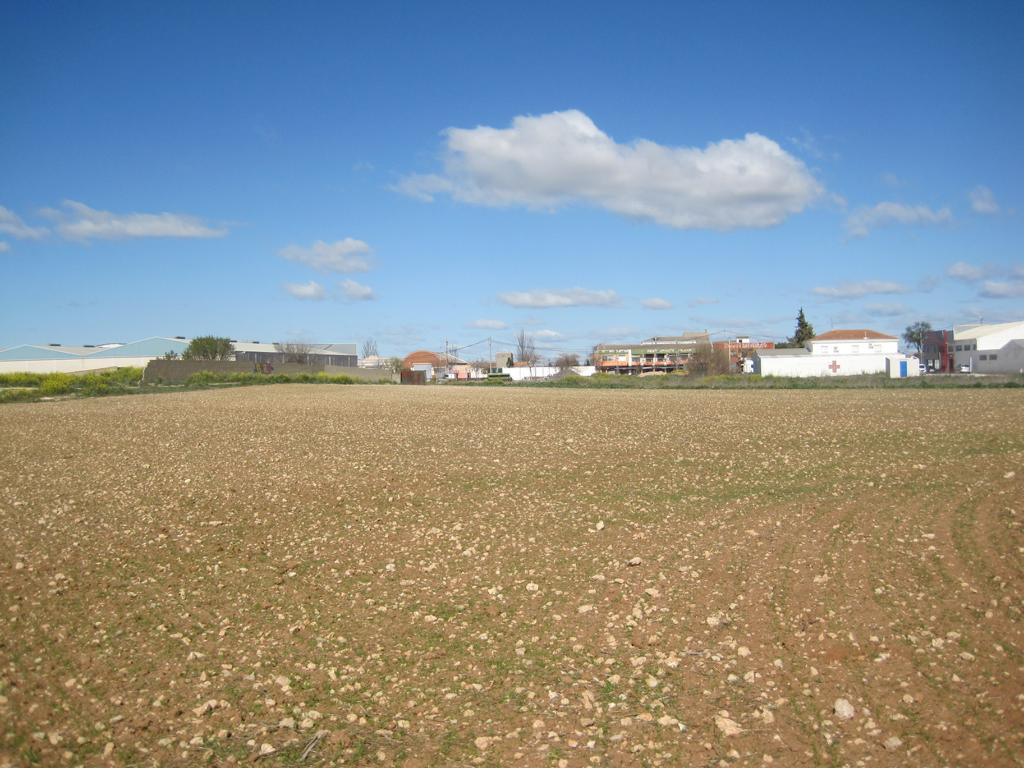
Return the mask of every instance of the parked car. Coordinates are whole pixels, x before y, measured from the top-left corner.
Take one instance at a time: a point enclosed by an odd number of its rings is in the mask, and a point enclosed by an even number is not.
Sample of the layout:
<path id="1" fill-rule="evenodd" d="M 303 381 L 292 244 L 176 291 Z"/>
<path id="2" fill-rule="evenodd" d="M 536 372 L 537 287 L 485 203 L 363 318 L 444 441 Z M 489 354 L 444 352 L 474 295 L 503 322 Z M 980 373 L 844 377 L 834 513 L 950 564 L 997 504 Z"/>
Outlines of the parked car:
<path id="1" fill-rule="evenodd" d="M 964 363 L 959 365 L 959 373 L 971 373 L 971 368 L 970 364 Z"/>

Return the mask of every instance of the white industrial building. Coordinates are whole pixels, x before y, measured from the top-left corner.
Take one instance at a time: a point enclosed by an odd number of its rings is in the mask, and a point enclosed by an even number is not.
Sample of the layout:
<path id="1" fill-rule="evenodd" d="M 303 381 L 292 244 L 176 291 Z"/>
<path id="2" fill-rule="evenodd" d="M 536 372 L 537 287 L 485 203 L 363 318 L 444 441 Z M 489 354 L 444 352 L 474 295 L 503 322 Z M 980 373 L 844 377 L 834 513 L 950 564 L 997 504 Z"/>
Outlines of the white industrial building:
<path id="1" fill-rule="evenodd" d="M 60 344 L 22 345 L 0 349 L 0 373 L 20 372 L 43 373 L 76 373 L 122 367 L 144 367 L 152 360 L 165 357 L 169 352 L 180 358 L 189 345 L 189 339 L 182 337 L 152 337 L 128 343 L 109 343 L 96 345 L 70 346 Z M 356 343 L 342 344 L 310 344 L 308 354 L 309 363 L 349 367 L 355 367 L 357 360 Z M 286 354 L 281 352 L 275 344 L 269 343 L 235 341 L 235 359 L 259 364 L 284 362 Z"/>
<path id="2" fill-rule="evenodd" d="M 974 373 L 1024 373 L 1024 321 L 994 324 L 982 324 L 955 326 L 953 330 L 953 344 L 954 370 L 961 370 L 961 366 Z"/>
<path id="3" fill-rule="evenodd" d="M 894 379 L 919 375 L 919 363 L 917 359 L 899 353 L 897 337 L 865 329 L 851 330 L 834 330 L 817 336 L 807 342 L 803 348 L 777 349 L 759 349 L 754 351 L 754 373 L 766 376 L 809 377 L 842 376 L 885 373 Z"/>

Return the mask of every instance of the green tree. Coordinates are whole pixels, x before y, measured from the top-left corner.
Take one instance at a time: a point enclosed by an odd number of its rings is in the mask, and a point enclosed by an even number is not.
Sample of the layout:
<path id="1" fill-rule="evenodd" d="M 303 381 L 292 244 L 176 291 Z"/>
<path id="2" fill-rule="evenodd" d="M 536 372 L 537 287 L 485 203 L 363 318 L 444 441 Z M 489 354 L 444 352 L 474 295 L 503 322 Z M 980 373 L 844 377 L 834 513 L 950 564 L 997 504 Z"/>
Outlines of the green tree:
<path id="1" fill-rule="evenodd" d="M 789 337 L 786 343 L 777 345 L 781 347 L 789 347 L 794 348 L 803 347 L 805 343 L 815 336 L 815 332 L 813 327 L 806 319 L 803 308 L 801 306 L 796 319 L 796 326 L 793 336 Z"/>
<path id="2" fill-rule="evenodd" d="M 228 360 L 234 355 L 234 347 L 229 338 L 210 336 L 194 337 L 182 355 L 184 360 Z"/>
<path id="3" fill-rule="evenodd" d="M 924 342 L 927 335 L 932 329 L 930 323 L 923 321 L 918 321 L 908 326 L 902 336 L 903 339 L 908 345 L 916 347 L 919 357 L 922 355 Z"/>

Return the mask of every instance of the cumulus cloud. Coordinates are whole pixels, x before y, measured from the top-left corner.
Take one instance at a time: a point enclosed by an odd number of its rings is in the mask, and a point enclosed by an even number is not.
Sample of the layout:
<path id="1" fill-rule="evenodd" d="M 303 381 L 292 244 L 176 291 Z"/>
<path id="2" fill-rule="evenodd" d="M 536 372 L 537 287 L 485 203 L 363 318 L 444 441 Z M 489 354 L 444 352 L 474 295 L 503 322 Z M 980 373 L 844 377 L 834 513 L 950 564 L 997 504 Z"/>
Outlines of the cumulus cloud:
<path id="1" fill-rule="evenodd" d="M 962 261 L 958 261 L 951 265 L 946 271 L 947 276 L 967 282 L 975 282 L 983 278 L 988 274 L 988 269 Z"/>
<path id="2" fill-rule="evenodd" d="M 288 245 L 279 252 L 282 257 L 305 265 L 322 272 L 352 273 L 369 271 L 370 267 L 367 257 L 372 251 L 371 247 L 363 241 L 351 238 L 347 238 L 331 243 L 319 240 L 309 247 L 294 245 Z"/>
<path id="3" fill-rule="evenodd" d="M 644 308 L 654 310 L 668 310 L 673 307 L 672 302 L 663 298 L 653 297 L 642 300 L 641 304 Z"/>
<path id="4" fill-rule="evenodd" d="M 590 290 L 577 288 L 561 291 L 543 291 L 511 292 L 501 293 L 498 297 L 500 301 L 510 306 L 522 308 L 546 308 L 588 306 L 609 306 L 617 304 L 620 300 L 615 290 Z"/>
<path id="5" fill-rule="evenodd" d="M 470 324 L 472 328 L 487 330 L 500 330 L 508 328 L 508 324 L 501 320 L 489 319 L 479 319 Z"/>
<path id="6" fill-rule="evenodd" d="M 287 293 L 295 298 L 303 300 L 321 300 L 325 298 L 325 292 L 323 287 L 315 281 L 310 281 L 307 283 L 288 283 L 284 286 Z"/>
<path id="7" fill-rule="evenodd" d="M 407 176 L 397 185 L 400 191 L 427 201 L 442 193 L 462 202 L 492 206 L 516 206 L 550 210 L 579 202 L 633 218 L 649 220 L 672 228 L 726 230 L 777 225 L 790 215 L 802 211 L 824 192 L 802 161 L 787 153 L 775 141 L 756 133 L 749 133 L 742 139 L 718 141 L 703 148 L 663 146 L 643 139 L 621 145 L 600 130 L 588 116 L 577 109 L 540 115 L 515 117 L 509 128 L 450 128 L 445 132 L 444 169 L 441 174 Z"/>
<path id="8" fill-rule="evenodd" d="M 843 282 L 835 285 L 814 287 L 812 292 L 816 295 L 836 299 L 853 299 L 875 294 L 899 294 L 908 292 L 908 288 L 902 284 L 888 281 L 868 280 L 855 282 Z"/>
<path id="9" fill-rule="evenodd" d="M 0 234 L 4 234 L 19 239 L 39 239 L 47 234 L 46 228 L 37 228 L 28 226 L 17 214 L 3 206 L 0 206 Z"/>
<path id="10" fill-rule="evenodd" d="M 1024 297 L 1024 280 L 1015 280 L 1013 281 L 985 281 L 979 293 L 981 297 L 1000 299 Z"/>
<path id="11" fill-rule="evenodd" d="M 79 202 L 68 200 L 63 203 L 64 210 L 47 209 L 42 213 L 55 221 L 58 233 L 66 239 L 80 241 L 95 239 L 180 238 L 207 238 L 220 237 L 227 234 L 227 228 L 210 226 L 197 217 L 186 214 L 164 212 L 160 213 L 119 213 L 97 210 Z"/>
<path id="12" fill-rule="evenodd" d="M 991 189 L 982 185 L 978 185 L 968 192 L 972 208 L 976 213 L 991 215 L 999 213 L 1000 208 L 996 201 L 993 193 Z"/>
<path id="13" fill-rule="evenodd" d="M 846 220 L 846 230 L 850 237 L 865 237 L 872 229 L 896 223 L 903 224 L 931 224 L 946 223 L 953 219 L 952 213 L 947 206 L 936 211 L 923 205 L 914 206 L 895 202 L 881 202 L 870 208 L 861 208 L 852 213 Z"/>
<path id="14" fill-rule="evenodd" d="M 375 295 L 373 289 L 369 286 L 362 284 L 350 279 L 347 279 L 339 283 L 346 299 L 350 301 L 367 301 L 375 299 Z"/>

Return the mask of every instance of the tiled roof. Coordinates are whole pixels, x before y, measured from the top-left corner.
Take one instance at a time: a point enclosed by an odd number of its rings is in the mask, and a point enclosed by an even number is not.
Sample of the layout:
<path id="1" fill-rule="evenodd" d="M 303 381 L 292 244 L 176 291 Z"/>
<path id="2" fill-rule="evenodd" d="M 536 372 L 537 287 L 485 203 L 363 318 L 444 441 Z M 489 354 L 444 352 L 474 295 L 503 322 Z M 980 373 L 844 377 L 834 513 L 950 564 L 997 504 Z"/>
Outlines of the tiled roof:
<path id="1" fill-rule="evenodd" d="M 897 337 L 892 336 L 868 329 L 844 329 L 840 330 L 834 330 L 815 336 L 811 341 L 846 341 L 869 340 L 897 340 Z"/>

